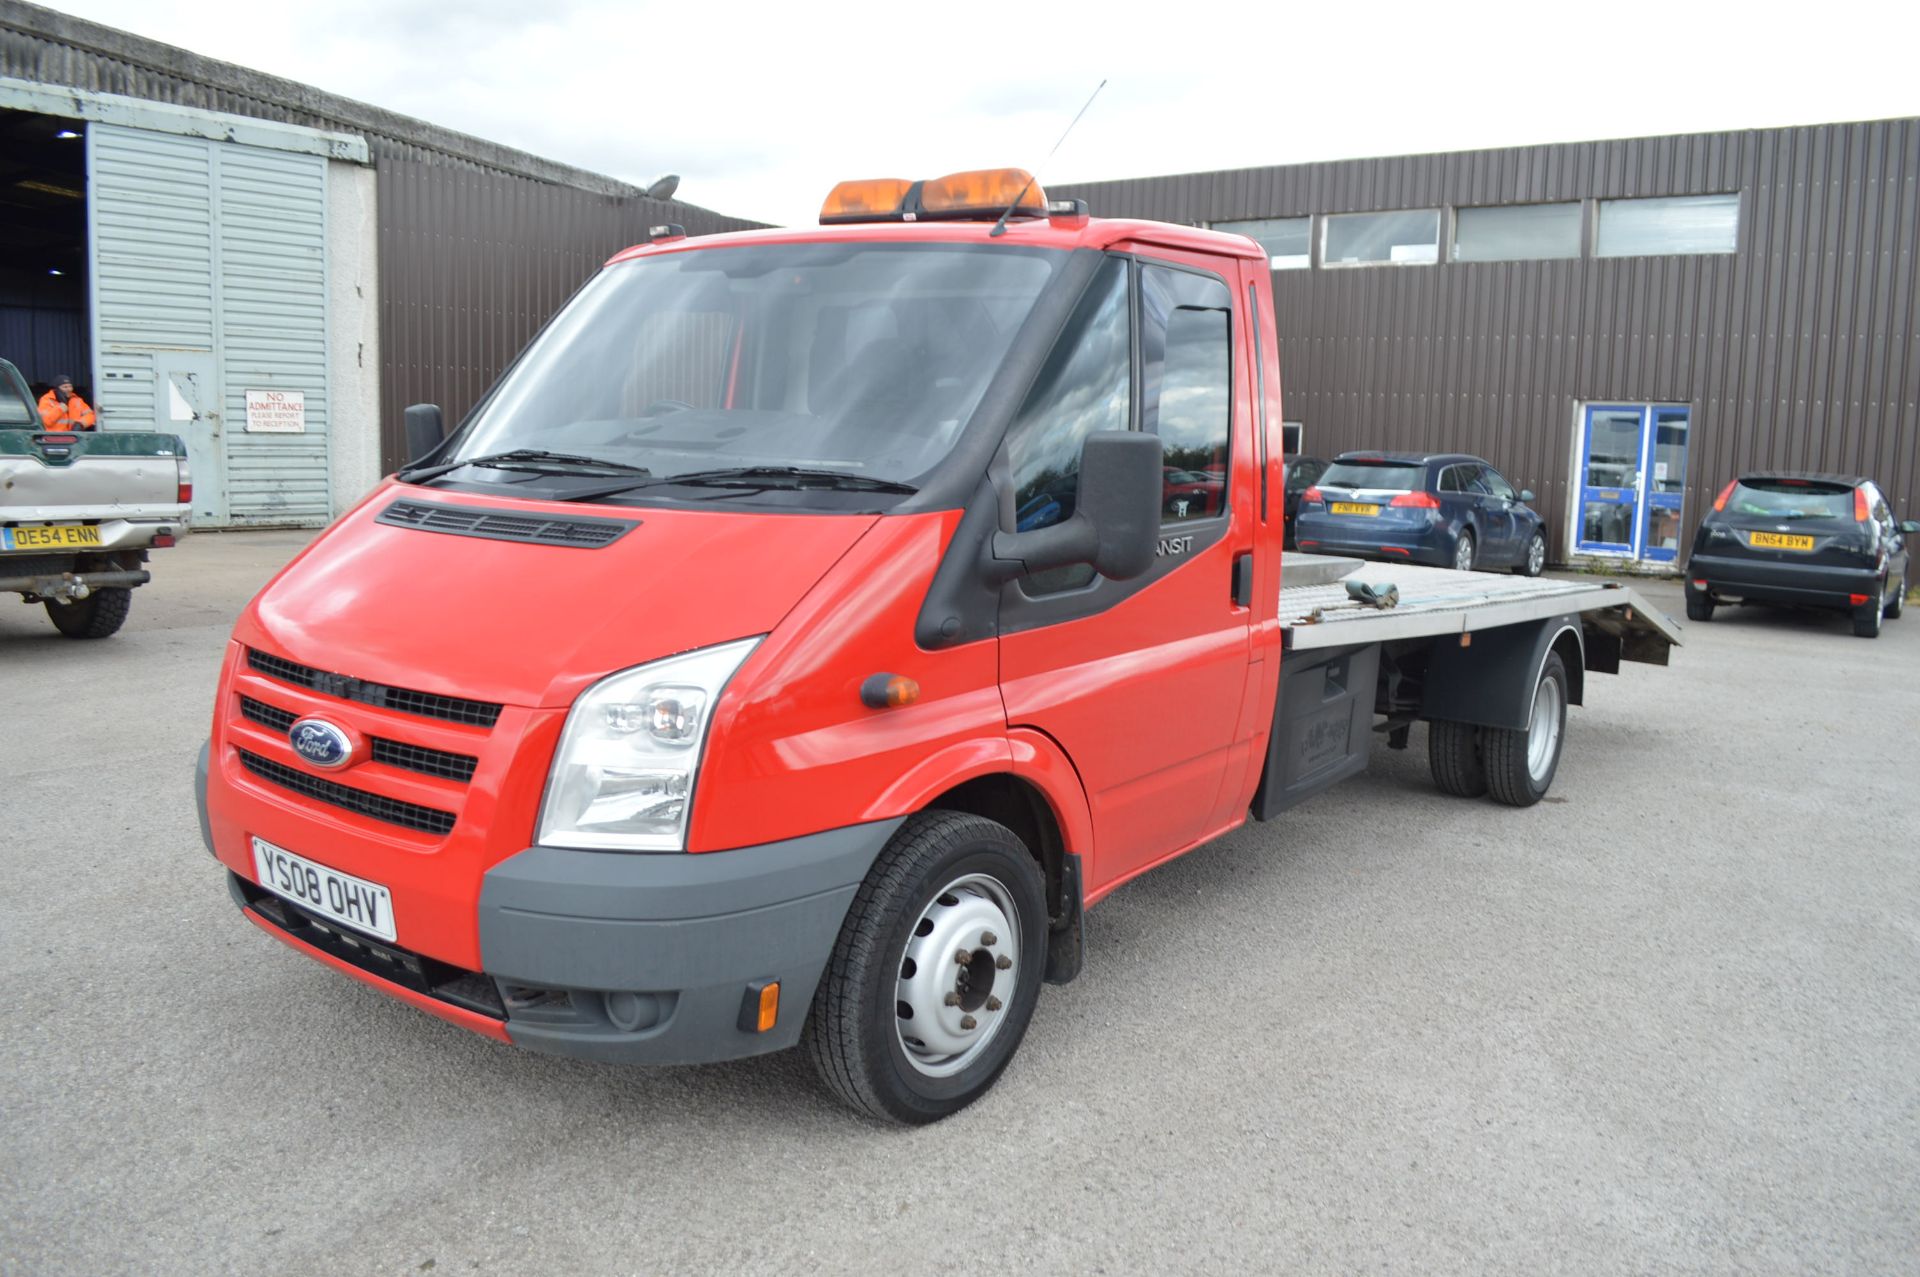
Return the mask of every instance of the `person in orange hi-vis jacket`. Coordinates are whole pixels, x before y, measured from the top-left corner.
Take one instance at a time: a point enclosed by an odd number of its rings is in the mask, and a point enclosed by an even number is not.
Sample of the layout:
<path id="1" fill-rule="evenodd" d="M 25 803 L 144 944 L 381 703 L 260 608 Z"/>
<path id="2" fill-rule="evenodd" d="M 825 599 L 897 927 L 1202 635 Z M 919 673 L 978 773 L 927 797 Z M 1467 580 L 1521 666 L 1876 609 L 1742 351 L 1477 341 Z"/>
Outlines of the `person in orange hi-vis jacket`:
<path id="1" fill-rule="evenodd" d="M 55 378 L 55 385 L 40 398 L 38 406 L 44 425 L 51 430 L 92 430 L 96 428 L 97 418 L 95 413 L 80 395 L 76 393 L 70 377 L 64 373 Z"/>

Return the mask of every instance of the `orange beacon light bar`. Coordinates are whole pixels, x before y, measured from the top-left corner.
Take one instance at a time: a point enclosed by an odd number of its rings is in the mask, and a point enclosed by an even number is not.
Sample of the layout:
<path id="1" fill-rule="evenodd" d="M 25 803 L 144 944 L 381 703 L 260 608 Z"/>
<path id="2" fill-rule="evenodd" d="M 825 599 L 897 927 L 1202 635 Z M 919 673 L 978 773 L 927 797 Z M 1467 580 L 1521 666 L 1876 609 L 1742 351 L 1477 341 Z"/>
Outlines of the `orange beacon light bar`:
<path id="1" fill-rule="evenodd" d="M 1010 211 L 1015 216 L 1043 217 L 1049 214 L 1045 193 L 1029 172 L 1016 168 L 964 171 L 916 183 L 897 179 L 876 179 L 841 182 L 833 188 L 821 209 L 821 224 L 880 221 L 996 219 Z"/>

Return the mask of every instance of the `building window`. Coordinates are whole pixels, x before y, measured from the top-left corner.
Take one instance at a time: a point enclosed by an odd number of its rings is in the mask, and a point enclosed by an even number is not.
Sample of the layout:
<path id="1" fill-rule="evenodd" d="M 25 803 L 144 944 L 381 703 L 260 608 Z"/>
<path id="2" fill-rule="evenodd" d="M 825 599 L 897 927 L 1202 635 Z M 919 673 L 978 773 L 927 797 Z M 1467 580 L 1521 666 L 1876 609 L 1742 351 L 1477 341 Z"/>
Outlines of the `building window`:
<path id="1" fill-rule="evenodd" d="M 1596 253 L 1600 258 L 1673 254 L 1733 253 L 1736 249 L 1740 198 L 1738 194 L 1609 200 L 1599 202 Z"/>
<path id="2" fill-rule="evenodd" d="M 1322 262 L 1327 267 L 1376 264 L 1431 264 L 1437 262 L 1440 215 L 1437 209 L 1331 215 L 1324 219 Z"/>
<path id="3" fill-rule="evenodd" d="M 1216 222 L 1211 224 L 1213 229 L 1245 235 L 1261 244 L 1268 252 L 1271 270 L 1307 269 L 1310 265 L 1311 217 L 1296 217 Z"/>
<path id="4" fill-rule="evenodd" d="M 1569 203 L 1467 208 L 1459 208 L 1451 258 L 1454 262 L 1479 262 L 1578 258 L 1580 254 L 1581 204 Z"/>

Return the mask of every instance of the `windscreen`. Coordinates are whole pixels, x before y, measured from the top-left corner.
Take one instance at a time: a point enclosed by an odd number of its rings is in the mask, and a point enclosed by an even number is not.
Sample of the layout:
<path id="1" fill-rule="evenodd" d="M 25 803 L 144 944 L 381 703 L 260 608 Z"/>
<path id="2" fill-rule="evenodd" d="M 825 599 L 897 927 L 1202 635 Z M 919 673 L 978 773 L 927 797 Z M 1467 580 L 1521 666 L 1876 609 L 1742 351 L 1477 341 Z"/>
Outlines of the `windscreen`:
<path id="1" fill-rule="evenodd" d="M 609 267 L 582 291 L 531 348 L 477 415 L 452 459 L 469 459 L 516 449 L 538 449 L 617 461 L 665 477 L 736 466 L 789 466 L 829 469 L 903 483 L 923 475 L 951 450 L 1064 252 L 933 244 L 835 243 L 721 247 L 647 257 Z"/>
<path id="2" fill-rule="evenodd" d="M 1852 487 L 1822 482 L 1772 479 L 1747 479 L 1739 482 L 1730 495 L 1725 508 L 1727 513 L 1779 519 L 1839 519 L 1851 522 L 1855 516 Z"/>
<path id="3" fill-rule="evenodd" d="M 1345 488 L 1408 491 L 1421 489 L 1424 484 L 1425 467 L 1421 465 L 1348 461 L 1335 461 L 1319 479 L 1320 485 Z"/>

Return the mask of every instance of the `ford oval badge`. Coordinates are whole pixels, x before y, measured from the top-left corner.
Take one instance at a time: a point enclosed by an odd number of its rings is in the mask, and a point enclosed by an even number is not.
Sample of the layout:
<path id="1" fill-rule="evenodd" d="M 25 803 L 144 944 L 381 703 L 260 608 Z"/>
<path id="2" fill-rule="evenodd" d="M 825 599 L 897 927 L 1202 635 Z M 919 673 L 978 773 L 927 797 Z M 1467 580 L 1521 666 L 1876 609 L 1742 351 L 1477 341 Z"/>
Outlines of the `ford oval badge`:
<path id="1" fill-rule="evenodd" d="M 353 760 L 353 742 L 345 730 L 329 722 L 316 718 L 307 718 L 295 722 L 289 730 L 289 741 L 294 751 L 305 761 L 317 767 L 332 769 L 344 767 Z"/>

